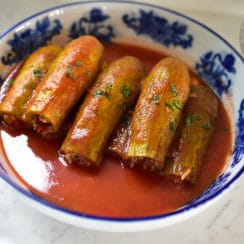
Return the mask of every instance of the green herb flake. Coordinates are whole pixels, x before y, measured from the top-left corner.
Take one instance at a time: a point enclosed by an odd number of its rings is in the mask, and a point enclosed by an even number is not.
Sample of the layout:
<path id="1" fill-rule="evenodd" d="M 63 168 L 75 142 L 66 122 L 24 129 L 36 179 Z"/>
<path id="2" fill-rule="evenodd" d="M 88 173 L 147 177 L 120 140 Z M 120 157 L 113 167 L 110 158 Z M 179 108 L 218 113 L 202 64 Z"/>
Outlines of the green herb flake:
<path id="1" fill-rule="evenodd" d="M 107 84 L 106 88 L 104 89 L 106 90 L 98 90 L 93 93 L 93 96 L 100 96 L 104 95 L 106 98 L 110 100 L 111 98 L 110 94 L 109 93 L 110 89 L 112 88 L 112 84 Z"/>
<path id="2" fill-rule="evenodd" d="M 111 99 L 111 95 L 108 93 L 104 93 L 104 95 L 109 101 Z"/>
<path id="3" fill-rule="evenodd" d="M 223 129 L 224 132 L 228 132 L 229 130 L 229 128 L 225 127 Z"/>
<path id="4" fill-rule="evenodd" d="M 131 88 L 127 88 L 126 85 L 122 85 L 120 88 L 120 91 L 124 97 L 124 98 L 128 99 L 131 95 L 132 93 L 132 89 Z"/>
<path id="5" fill-rule="evenodd" d="M 191 124 L 197 121 L 200 121 L 201 119 L 202 118 L 198 115 L 194 115 L 194 113 L 192 116 L 188 117 L 185 118 L 185 123 L 187 128 L 188 128 L 192 125 Z"/>
<path id="6" fill-rule="evenodd" d="M 174 111 L 174 107 L 173 104 L 169 103 L 170 102 L 165 102 L 165 106 L 167 107 L 172 111 Z"/>
<path id="7" fill-rule="evenodd" d="M 176 133 L 176 129 L 174 124 L 175 123 L 171 121 L 169 125 L 170 130 L 174 135 Z"/>
<path id="8" fill-rule="evenodd" d="M 171 90 L 174 97 L 176 97 L 178 94 L 177 90 L 174 84 L 175 83 L 170 83 L 170 90 Z"/>
<path id="9" fill-rule="evenodd" d="M 77 61 L 76 62 L 76 66 L 79 67 L 83 65 L 83 62 L 79 60 Z"/>
<path id="10" fill-rule="evenodd" d="M 194 118 L 194 121 L 198 121 L 202 119 L 201 118 L 199 115 L 196 115 L 192 118 Z"/>
<path id="11" fill-rule="evenodd" d="M 66 76 L 68 77 L 72 77 L 71 76 L 73 69 L 73 65 L 71 64 L 69 64 L 69 66 L 66 72 Z"/>
<path id="12" fill-rule="evenodd" d="M 8 85 L 12 85 L 14 83 L 14 79 L 9 79 L 8 83 L 10 84 Z"/>
<path id="13" fill-rule="evenodd" d="M 208 122 L 207 124 L 206 122 L 202 124 L 202 128 L 206 129 L 207 130 L 210 128 Z"/>
<path id="14" fill-rule="evenodd" d="M 104 93 L 105 97 L 110 100 L 111 97 L 109 93 L 113 85 L 110 83 L 109 82 L 106 86 Z"/>
<path id="15" fill-rule="evenodd" d="M 188 129 L 191 125 L 192 123 L 192 121 L 191 117 L 186 117 L 185 120 L 185 124 Z"/>
<path id="16" fill-rule="evenodd" d="M 40 70 L 38 69 L 34 69 L 33 72 L 34 76 L 38 77 L 42 77 L 42 74 Z"/>
<path id="17" fill-rule="evenodd" d="M 102 90 L 98 90 L 94 92 L 93 95 L 96 96 L 100 96 L 104 94 L 104 91 Z"/>
<path id="18" fill-rule="evenodd" d="M 179 110 L 183 109 L 182 108 L 182 106 L 178 101 L 174 100 L 173 103 L 174 107 L 178 109 Z"/>
<path id="19" fill-rule="evenodd" d="M 114 86 L 110 83 L 109 82 L 106 86 L 106 89 L 104 90 L 108 91 Z"/>
<path id="20" fill-rule="evenodd" d="M 152 100 L 156 105 L 160 105 L 160 104 L 159 100 L 160 96 L 159 94 L 155 94 L 152 96 Z"/>

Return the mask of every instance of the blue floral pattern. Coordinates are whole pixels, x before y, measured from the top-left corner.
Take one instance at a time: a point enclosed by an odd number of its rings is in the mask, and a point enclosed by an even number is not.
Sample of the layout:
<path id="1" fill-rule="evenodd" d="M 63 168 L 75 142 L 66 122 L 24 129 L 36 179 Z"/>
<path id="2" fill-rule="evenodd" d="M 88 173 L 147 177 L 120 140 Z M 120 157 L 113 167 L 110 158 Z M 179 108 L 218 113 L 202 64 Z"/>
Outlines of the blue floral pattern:
<path id="1" fill-rule="evenodd" d="M 81 17 L 78 22 L 75 22 L 71 25 L 69 37 L 72 39 L 74 39 L 82 35 L 86 35 L 87 34 L 92 35 L 99 39 L 100 41 L 105 42 L 111 42 L 112 38 L 115 37 L 114 28 L 110 25 L 106 25 L 105 22 L 110 18 L 109 16 L 104 14 L 101 9 L 97 8 L 93 8 L 90 12 L 88 17 Z"/>
<path id="2" fill-rule="evenodd" d="M 193 200 L 194 202 L 194 204 L 203 200 L 207 198 L 205 197 L 208 197 L 221 189 L 223 189 L 223 185 L 229 181 L 229 176 L 230 178 L 231 174 L 230 172 L 226 172 L 217 178 L 209 188 L 202 194 L 200 196 Z M 193 203 L 191 202 L 187 205 L 191 205 Z"/>
<path id="3" fill-rule="evenodd" d="M 127 11 L 124 15 L 117 16 L 121 23 L 128 31 L 132 30 L 137 35 L 142 35 L 150 38 L 155 42 L 159 43 L 167 47 L 179 47 L 185 49 L 191 53 L 191 47 L 195 44 L 197 46 L 194 42 L 193 32 L 189 32 L 188 25 L 178 20 L 170 21 L 163 12 L 160 16 L 159 11 L 150 7 L 145 10 L 139 9 L 132 12 Z M 3 65 L 10 65 L 19 61 L 39 47 L 44 45 L 63 30 L 62 21 L 66 24 L 65 15 L 57 17 L 59 19 L 52 19 L 45 17 L 35 22 L 32 28 L 24 27 L 24 30 L 19 30 L 6 42 L 10 47 L 9 52 L 0 58 Z M 201 56 L 195 66 L 195 69 L 199 76 L 211 85 L 220 96 L 229 90 L 232 85 L 232 80 L 236 71 L 238 56 L 233 56 L 230 49 L 224 53 L 208 50 Z M 115 25 L 110 16 L 109 10 L 103 11 L 103 7 L 95 7 L 78 17 L 74 16 L 70 26 L 68 26 L 68 39 L 66 35 L 64 40 L 77 38 L 82 35 L 91 35 L 96 36 L 101 42 L 111 42 L 114 37 L 118 35 L 120 27 Z M 203 194 L 186 206 L 191 207 L 195 207 L 198 203 L 207 201 L 224 189 L 231 181 L 235 175 L 235 169 L 239 168 L 243 171 L 244 137 L 244 98 L 240 104 L 237 126 L 239 130 L 235 143 L 235 148 L 231 165 L 228 170 L 219 177 L 213 183 Z M 7 167 L 0 162 L 0 174 L 8 175 Z M 4 78 L 0 76 L 0 84 Z M 102 6 L 98 2 L 96 6 Z M 63 33 L 67 34 L 66 29 Z"/>
<path id="4" fill-rule="evenodd" d="M 123 15 L 123 20 L 126 25 L 130 28 L 134 30 L 138 35 L 147 35 L 156 41 L 168 47 L 171 45 L 176 46 L 180 46 L 185 49 L 191 47 L 193 40 L 193 36 L 187 33 L 187 29 L 188 29 L 187 25 L 183 24 L 178 21 L 175 21 L 171 23 L 165 18 L 157 15 L 152 11 L 147 12 L 143 10 L 140 10 L 139 16 L 134 13 L 128 14 Z"/>
<path id="5" fill-rule="evenodd" d="M 240 106 L 239 111 L 239 116 L 237 124 L 237 126 L 239 129 L 238 135 L 236 139 L 235 146 L 235 153 L 233 159 L 233 161 L 231 165 L 232 168 L 236 166 L 241 160 L 243 158 L 244 152 L 244 99 L 243 99 Z"/>
<path id="6" fill-rule="evenodd" d="M 239 116 L 238 120 L 237 125 L 240 130 L 236 139 L 235 146 L 235 151 L 231 165 L 232 169 L 233 168 L 242 160 L 244 153 L 244 128 L 243 130 L 244 124 L 244 99 L 243 99 L 240 106 L 239 111 Z M 207 197 L 223 188 L 223 186 L 227 181 L 228 183 L 230 176 L 231 178 L 231 172 L 227 172 L 223 174 L 218 178 L 216 180 L 205 192 L 196 199 L 194 199 L 194 204 L 205 199 Z M 190 202 L 189 205 L 191 204 Z"/>
<path id="7" fill-rule="evenodd" d="M 47 44 L 47 41 L 51 40 L 53 36 L 57 35 L 61 32 L 62 26 L 60 20 L 56 19 L 51 22 L 49 18 L 47 17 L 46 17 L 41 20 L 37 21 L 35 25 L 35 28 L 31 29 L 32 28 L 25 29 L 24 31 L 20 32 L 14 34 L 13 39 L 8 40 L 7 44 L 11 46 L 11 51 L 4 56 L 1 57 L 1 59 L 2 63 L 6 65 L 10 65 L 17 62 L 21 60 L 26 56 L 41 46 Z"/>
<path id="8" fill-rule="evenodd" d="M 215 88 L 217 93 L 221 96 L 224 92 L 228 92 L 228 89 L 231 85 L 231 74 L 235 74 L 236 70 L 234 66 L 235 64 L 235 58 L 232 54 L 228 54 L 214 53 L 213 51 L 209 51 L 200 58 L 200 62 L 196 63 L 195 68 L 199 76 Z"/>

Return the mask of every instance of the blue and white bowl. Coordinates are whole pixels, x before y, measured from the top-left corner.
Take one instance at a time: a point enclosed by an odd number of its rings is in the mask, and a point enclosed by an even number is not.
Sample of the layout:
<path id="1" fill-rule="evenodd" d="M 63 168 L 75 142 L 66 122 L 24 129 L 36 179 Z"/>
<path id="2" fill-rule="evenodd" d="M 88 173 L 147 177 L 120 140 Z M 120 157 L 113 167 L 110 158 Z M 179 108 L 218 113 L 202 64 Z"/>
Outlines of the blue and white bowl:
<path id="1" fill-rule="evenodd" d="M 98 1 L 94 2 L 84 2 L 64 5 L 46 10 L 25 19 L 0 35 L 0 80 L 1 82 L 11 66 L 39 47 L 48 43 L 64 44 L 69 40 L 85 34 L 92 34 L 102 41 L 123 42 L 131 42 L 163 51 L 184 60 L 189 66 L 193 70 L 209 84 L 226 106 L 232 119 L 234 144 L 233 154 L 228 160 L 226 168 L 222 174 L 203 194 L 193 201 L 171 213 L 145 218 L 122 219 L 114 218 L 105 218 L 78 213 L 54 205 L 35 196 L 18 181 L 14 177 L 8 169 L 3 157 L 0 153 L 0 177 L 31 205 L 48 215 L 65 222 L 85 228 L 107 231 L 134 231 L 147 230 L 166 226 L 183 220 L 197 213 L 213 203 L 237 181 L 244 171 L 244 99 L 243 95 L 244 87 L 244 61 L 242 56 L 226 41 L 219 35 L 201 23 L 177 12 L 157 6 L 126 1 Z"/>

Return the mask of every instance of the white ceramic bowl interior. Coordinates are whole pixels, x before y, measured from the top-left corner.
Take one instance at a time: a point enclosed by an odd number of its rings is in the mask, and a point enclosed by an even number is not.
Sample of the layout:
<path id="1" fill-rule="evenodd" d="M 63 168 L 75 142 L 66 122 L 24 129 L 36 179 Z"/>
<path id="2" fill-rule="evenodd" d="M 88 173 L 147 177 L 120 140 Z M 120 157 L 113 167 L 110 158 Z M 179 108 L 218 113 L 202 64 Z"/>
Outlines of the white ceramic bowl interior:
<path id="1" fill-rule="evenodd" d="M 81 35 L 88 34 L 94 35 L 103 41 L 135 43 L 139 45 L 162 51 L 171 55 L 181 58 L 184 62 L 210 85 L 226 106 L 232 119 L 234 144 L 233 155 L 228 160 L 226 168 L 220 177 L 198 198 L 172 213 L 149 217 L 128 219 L 97 217 L 71 211 L 55 205 L 35 196 L 19 182 L 9 170 L 0 152 L 0 177 L 8 184 L 27 202 L 47 215 L 71 224 L 86 228 L 105 231 L 136 231 L 147 230 L 166 226 L 181 221 L 198 213 L 213 203 L 237 181 L 244 171 L 244 162 L 243 158 L 244 148 L 244 100 L 243 96 L 244 84 L 244 64 L 243 57 L 226 41 L 219 35 L 201 23 L 177 12 L 153 5 L 126 1 L 97 1 L 93 2 L 85 2 L 63 5 L 39 13 L 27 18 L 0 35 L 0 80 L 4 78 L 10 67 L 37 48 L 48 43 L 64 44 L 68 41 Z"/>

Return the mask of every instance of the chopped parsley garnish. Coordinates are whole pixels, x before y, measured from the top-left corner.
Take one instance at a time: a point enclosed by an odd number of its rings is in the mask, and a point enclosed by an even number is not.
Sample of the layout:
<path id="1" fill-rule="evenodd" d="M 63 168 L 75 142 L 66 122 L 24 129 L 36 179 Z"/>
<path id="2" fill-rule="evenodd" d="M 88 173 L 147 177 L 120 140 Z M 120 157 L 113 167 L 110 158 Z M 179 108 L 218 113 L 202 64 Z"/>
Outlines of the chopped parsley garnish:
<path id="1" fill-rule="evenodd" d="M 174 111 L 174 107 L 175 108 L 179 110 L 183 109 L 182 108 L 182 106 L 178 101 L 174 100 L 172 103 L 168 102 L 165 102 L 165 106 L 167 106 L 170 110 Z"/>
<path id="2" fill-rule="evenodd" d="M 171 90 L 174 97 L 176 97 L 178 94 L 177 90 L 174 84 L 172 83 L 170 83 L 170 90 Z"/>
<path id="3" fill-rule="evenodd" d="M 185 123 L 187 128 L 189 128 L 193 122 L 201 120 L 201 117 L 198 115 L 193 115 L 189 117 L 186 117 L 185 119 Z"/>
<path id="4" fill-rule="evenodd" d="M 178 109 L 179 110 L 183 109 L 182 108 L 182 106 L 178 101 L 174 100 L 173 103 L 174 107 Z"/>
<path id="5" fill-rule="evenodd" d="M 194 118 L 194 121 L 198 121 L 202 118 L 198 115 L 196 115 L 192 118 Z"/>
<path id="6" fill-rule="evenodd" d="M 124 85 L 123 84 L 120 88 L 120 92 L 123 94 L 124 98 L 128 99 L 132 93 L 132 89 L 128 87 L 128 88 Z"/>
<path id="7" fill-rule="evenodd" d="M 39 69 L 35 69 L 34 68 L 33 73 L 36 77 L 42 77 L 42 74 L 40 70 Z"/>
<path id="8" fill-rule="evenodd" d="M 14 83 L 14 79 L 9 79 L 8 83 L 10 84 L 8 85 L 12 85 Z"/>
<path id="9" fill-rule="evenodd" d="M 114 86 L 110 83 L 106 85 L 106 89 L 104 90 L 108 91 L 109 90 Z"/>
<path id="10" fill-rule="evenodd" d="M 105 92 L 104 95 L 109 101 L 111 98 L 110 94 Z"/>
<path id="11" fill-rule="evenodd" d="M 107 99 L 110 99 L 111 98 L 109 93 L 111 88 L 112 88 L 112 84 L 109 83 L 109 85 L 108 83 L 105 89 L 106 90 L 100 90 L 102 89 L 96 90 L 93 94 L 93 96 L 100 96 L 104 95 Z"/>
<path id="12" fill-rule="evenodd" d="M 160 97 L 159 94 L 155 94 L 152 96 L 152 100 L 156 105 L 160 105 L 159 98 Z"/>
<path id="13" fill-rule="evenodd" d="M 104 91 L 102 90 L 98 90 L 94 92 L 93 95 L 95 96 L 99 95 L 103 95 L 104 93 Z"/>
<path id="14" fill-rule="evenodd" d="M 71 73 L 73 72 L 73 68 L 74 68 L 73 64 L 69 64 L 68 69 L 66 71 L 66 76 L 73 79 L 73 80 L 77 80 L 77 78 L 76 74 Z"/>
<path id="15" fill-rule="evenodd" d="M 206 129 L 207 130 L 210 128 L 208 122 L 207 124 L 206 122 L 202 124 L 202 128 Z"/>
<path id="16" fill-rule="evenodd" d="M 165 106 L 169 108 L 170 110 L 174 111 L 174 107 L 173 104 L 169 103 L 170 102 L 165 102 Z"/>
<path id="17" fill-rule="evenodd" d="M 192 122 L 191 118 L 190 117 L 186 117 L 185 120 L 186 127 L 189 128 L 191 126 Z"/>
<path id="18" fill-rule="evenodd" d="M 76 62 L 76 66 L 79 67 L 83 65 L 83 62 L 79 60 L 77 61 Z"/>
<path id="19" fill-rule="evenodd" d="M 71 76 L 73 69 L 73 65 L 71 64 L 69 64 L 69 66 L 66 72 L 66 76 L 68 77 L 72 77 Z"/>
<path id="20" fill-rule="evenodd" d="M 176 129 L 174 124 L 175 123 L 171 121 L 169 125 L 170 130 L 174 135 L 176 133 Z"/>
<path id="21" fill-rule="evenodd" d="M 109 83 L 110 84 L 107 84 L 105 89 L 104 94 L 108 100 L 109 99 L 111 98 L 109 93 L 113 85 Z"/>

